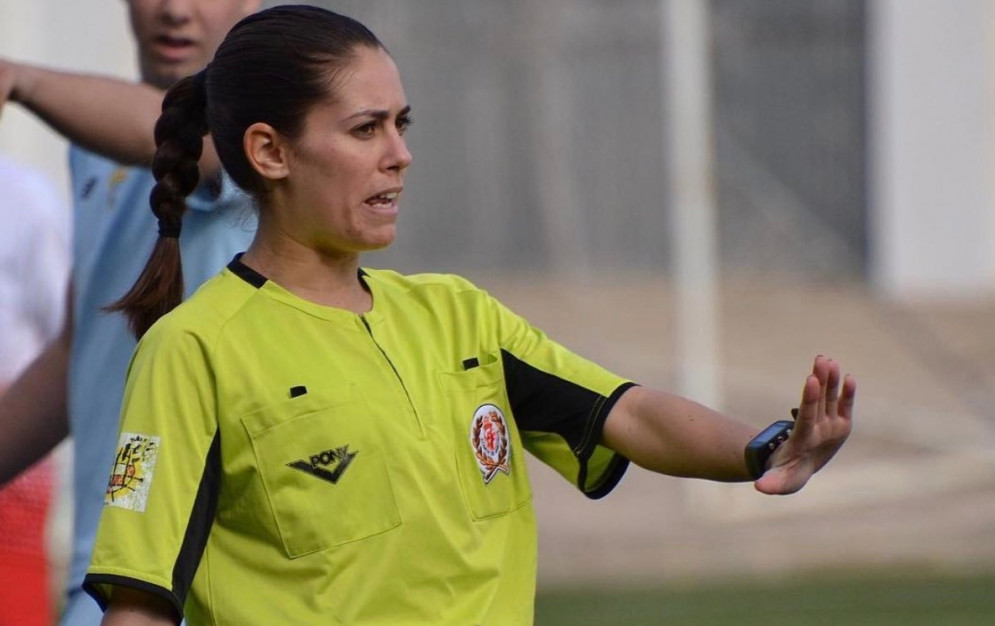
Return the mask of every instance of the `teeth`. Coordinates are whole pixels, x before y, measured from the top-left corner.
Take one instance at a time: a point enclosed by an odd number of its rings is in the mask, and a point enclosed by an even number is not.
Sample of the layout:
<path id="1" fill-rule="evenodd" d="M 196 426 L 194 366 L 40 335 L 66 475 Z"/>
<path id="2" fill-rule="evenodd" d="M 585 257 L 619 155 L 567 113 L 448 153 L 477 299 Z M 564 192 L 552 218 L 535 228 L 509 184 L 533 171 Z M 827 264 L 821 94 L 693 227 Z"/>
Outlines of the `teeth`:
<path id="1" fill-rule="evenodd" d="M 397 199 L 399 195 L 399 192 L 390 192 L 388 193 L 380 194 L 372 197 L 368 202 L 391 202 Z"/>

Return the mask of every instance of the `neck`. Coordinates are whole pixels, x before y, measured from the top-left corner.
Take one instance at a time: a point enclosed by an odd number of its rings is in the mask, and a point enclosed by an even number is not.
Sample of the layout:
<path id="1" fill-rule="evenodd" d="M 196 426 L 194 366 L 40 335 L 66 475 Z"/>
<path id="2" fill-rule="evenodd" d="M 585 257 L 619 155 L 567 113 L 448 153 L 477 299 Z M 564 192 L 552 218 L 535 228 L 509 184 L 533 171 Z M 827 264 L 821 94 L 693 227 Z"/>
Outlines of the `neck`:
<path id="1" fill-rule="evenodd" d="M 276 245 L 262 241 L 257 237 L 241 259 L 244 264 L 299 297 L 317 304 L 344 309 L 358 314 L 368 312 L 372 306 L 372 297 L 358 277 L 359 254 L 325 253 L 291 241 Z"/>

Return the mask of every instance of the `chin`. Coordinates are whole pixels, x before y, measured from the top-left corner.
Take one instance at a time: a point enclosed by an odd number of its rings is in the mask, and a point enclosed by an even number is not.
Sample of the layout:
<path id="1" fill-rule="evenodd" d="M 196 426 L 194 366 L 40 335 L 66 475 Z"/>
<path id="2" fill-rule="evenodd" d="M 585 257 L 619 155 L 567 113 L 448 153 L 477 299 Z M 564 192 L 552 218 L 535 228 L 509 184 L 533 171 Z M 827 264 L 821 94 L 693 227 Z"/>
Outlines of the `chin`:
<path id="1" fill-rule="evenodd" d="M 372 241 L 368 242 L 365 248 L 365 251 L 375 251 L 384 249 L 390 246 L 394 241 L 394 237 L 389 238 L 379 239 Z"/>
<path id="2" fill-rule="evenodd" d="M 150 71 L 145 72 L 143 78 L 145 82 L 163 90 L 167 90 L 176 82 L 187 75 L 179 75 L 173 68 L 168 71 L 155 68 Z"/>
<path id="3" fill-rule="evenodd" d="M 145 82 L 165 90 L 181 79 L 194 74 L 201 69 L 202 66 L 192 62 L 174 63 L 169 63 L 151 62 L 144 74 Z"/>
<path id="4" fill-rule="evenodd" d="M 345 249 L 351 253 L 360 254 L 379 251 L 389 247 L 393 242 L 394 238 L 386 239 L 376 239 L 368 238 L 361 241 L 354 241 Z M 344 250 L 341 248 L 337 248 L 339 251 Z"/>
<path id="5" fill-rule="evenodd" d="M 389 246 L 396 240 L 396 229 L 393 224 L 390 227 L 382 229 L 370 234 L 367 240 L 368 250 L 379 250 Z"/>

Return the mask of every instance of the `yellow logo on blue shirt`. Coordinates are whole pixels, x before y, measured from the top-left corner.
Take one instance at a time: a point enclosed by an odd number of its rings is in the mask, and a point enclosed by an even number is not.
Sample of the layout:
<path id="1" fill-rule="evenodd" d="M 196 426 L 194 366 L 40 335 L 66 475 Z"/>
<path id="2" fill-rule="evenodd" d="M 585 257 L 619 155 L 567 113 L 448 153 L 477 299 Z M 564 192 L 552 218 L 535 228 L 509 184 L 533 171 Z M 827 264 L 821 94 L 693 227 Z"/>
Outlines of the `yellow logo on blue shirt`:
<path id="1" fill-rule="evenodd" d="M 108 181 L 107 208 L 111 208 L 115 207 L 119 187 L 127 179 L 128 169 L 125 167 L 118 167 L 111 175 Z"/>

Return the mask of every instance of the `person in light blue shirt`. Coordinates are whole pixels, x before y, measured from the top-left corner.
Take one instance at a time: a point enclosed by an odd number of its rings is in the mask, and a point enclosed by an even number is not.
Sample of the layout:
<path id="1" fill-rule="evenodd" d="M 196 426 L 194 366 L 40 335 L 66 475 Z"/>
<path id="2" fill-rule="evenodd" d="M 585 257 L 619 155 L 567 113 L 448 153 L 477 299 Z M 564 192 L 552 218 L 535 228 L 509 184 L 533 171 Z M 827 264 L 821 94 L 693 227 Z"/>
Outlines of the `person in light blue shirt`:
<path id="1" fill-rule="evenodd" d="M 146 206 L 154 181 L 146 168 L 126 167 L 74 146 L 70 153 L 75 219 L 72 315 L 75 323 L 70 350 L 68 401 L 70 428 L 74 441 L 74 531 L 69 579 L 72 602 L 69 609 L 93 614 L 92 619 L 63 621 L 70 625 L 99 622 L 99 613 L 86 598 L 77 605 L 77 590 L 87 568 L 107 483 L 107 470 L 114 456 L 114 438 L 107 435 L 116 431 L 127 366 L 135 346 L 122 315 L 105 312 L 103 308 L 126 292 L 137 276 L 134 266 L 135 251 L 151 249 L 157 236 L 156 220 L 150 211 L 134 209 Z M 248 199 L 224 178 L 220 189 L 201 188 L 192 198 L 183 225 L 184 276 L 187 296 L 229 262 L 234 254 L 246 248 L 254 230 L 254 218 L 247 206 Z"/>
<path id="2" fill-rule="evenodd" d="M 73 142 L 70 154 L 74 219 L 72 280 L 65 328 L 0 399 L 0 484 L 9 481 L 71 434 L 74 442 L 73 489 L 74 528 L 62 624 L 68 626 L 97 626 L 102 613 L 80 589 L 90 554 L 113 456 L 113 436 L 117 429 L 125 375 L 135 344 L 123 316 L 103 310 L 126 292 L 136 278 L 135 256 L 151 248 L 157 236 L 156 218 L 147 210 L 154 179 L 147 167 L 155 150 L 153 127 L 161 109 L 162 92 L 178 79 L 198 71 L 213 55 L 217 46 L 234 22 L 258 9 L 260 0 L 192 0 L 185 2 L 127 0 L 131 27 L 137 43 L 141 83 L 55 71 L 0 59 L 0 106 L 7 101 L 19 103 Z M 251 201 L 226 180 L 209 140 L 199 163 L 204 182 L 195 194 L 183 222 L 184 277 L 187 294 L 224 267 L 236 253 L 247 248 L 256 227 Z"/>

